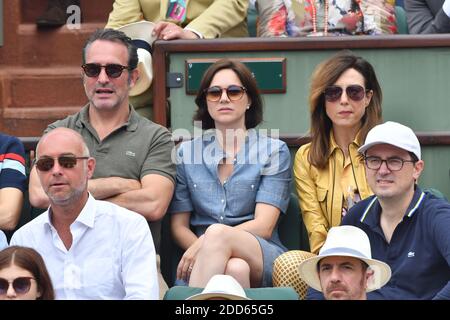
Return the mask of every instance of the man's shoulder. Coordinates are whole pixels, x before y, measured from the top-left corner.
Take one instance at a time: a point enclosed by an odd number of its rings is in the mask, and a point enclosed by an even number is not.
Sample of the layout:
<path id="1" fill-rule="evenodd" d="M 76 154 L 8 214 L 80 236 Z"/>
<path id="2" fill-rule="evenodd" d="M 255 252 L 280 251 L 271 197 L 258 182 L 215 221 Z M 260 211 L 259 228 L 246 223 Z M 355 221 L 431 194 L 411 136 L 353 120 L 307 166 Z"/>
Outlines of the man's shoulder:
<path id="1" fill-rule="evenodd" d="M 6 152 L 11 153 L 17 153 L 21 155 L 24 153 L 24 148 L 23 144 L 20 140 L 20 139 L 14 136 L 9 135 L 1 133 L 0 134 L 0 153 Z"/>
<path id="2" fill-rule="evenodd" d="M 0 140 L 2 143 L 6 142 L 13 143 L 17 143 L 15 142 L 21 143 L 19 139 L 20 138 L 18 138 L 14 136 L 9 135 L 2 133 L 0 133 Z"/>
<path id="3" fill-rule="evenodd" d="M 150 120 L 138 114 L 136 116 L 140 130 L 150 131 L 150 132 L 158 135 L 163 134 L 170 134 L 169 130 L 165 127 Z"/>
<path id="4" fill-rule="evenodd" d="M 433 192 L 424 191 L 425 196 L 424 197 L 421 207 L 424 212 L 428 212 L 431 213 L 441 211 L 449 212 L 450 214 L 450 204 L 446 199 L 442 197 L 432 193 Z"/>
<path id="5" fill-rule="evenodd" d="M 359 223 L 361 218 L 363 217 L 372 206 L 374 201 L 376 200 L 376 196 L 372 195 L 360 201 L 353 206 L 348 212 L 343 219 L 343 223 L 341 224 L 351 224 L 353 225 Z"/>
<path id="6" fill-rule="evenodd" d="M 46 133 L 51 130 L 56 128 L 63 127 L 72 129 L 76 129 L 78 121 L 81 120 L 84 108 L 83 109 L 76 113 L 68 116 L 62 119 L 56 121 L 48 125 L 49 126 L 45 129 L 44 133 Z"/>
<path id="7" fill-rule="evenodd" d="M 14 233 L 11 240 L 11 244 L 16 244 L 23 245 L 30 242 L 34 237 L 33 235 L 44 232 L 44 226 L 48 216 L 48 211 L 44 212 L 32 220 L 25 224 L 17 230 Z"/>
<path id="8" fill-rule="evenodd" d="M 123 207 L 113 203 L 109 201 L 99 200 L 95 200 L 97 208 L 97 211 L 100 215 L 104 215 L 117 220 L 119 224 L 125 224 L 133 222 L 138 223 L 142 222 L 146 222 L 146 220 L 143 216 L 136 212 Z"/>
<path id="9" fill-rule="evenodd" d="M 150 234 L 150 229 L 147 220 L 140 214 L 134 211 L 125 208 L 108 201 L 100 200 L 96 200 L 96 225 L 100 228 L 105 228 L 105 226 L 109 226 L 111 232 L 118 232 L 115 236 L 119 236 L 124 239 L 139 238 L 146 237 Z"/>

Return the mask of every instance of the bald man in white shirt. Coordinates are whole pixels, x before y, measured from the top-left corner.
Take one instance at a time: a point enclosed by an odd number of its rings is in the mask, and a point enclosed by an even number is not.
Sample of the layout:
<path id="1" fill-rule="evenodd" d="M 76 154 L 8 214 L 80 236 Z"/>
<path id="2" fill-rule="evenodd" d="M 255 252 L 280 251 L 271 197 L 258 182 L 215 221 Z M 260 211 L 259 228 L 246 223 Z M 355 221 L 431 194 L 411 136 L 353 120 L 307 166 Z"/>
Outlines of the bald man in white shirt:
<path id="1" fill-rule="evenodd" d="M 37 250 L 43 257 L 51 277 L 57 299 L 158 299 L 159 295 L 155 249 L 149 227 L 144 217 L 110 202 L 96 200 L 87 191 L 88 180 L 95 170 L 95 159 L 89 156 L 89 151 L 80 134 L 68 128 L 56 128 L 43 136 L 37 146 L 36 169 L 42 186 L 50 201 L 50 206 L 47 211 L 18 230 L 11 239 L 11 244 L 31 247 Z"/>

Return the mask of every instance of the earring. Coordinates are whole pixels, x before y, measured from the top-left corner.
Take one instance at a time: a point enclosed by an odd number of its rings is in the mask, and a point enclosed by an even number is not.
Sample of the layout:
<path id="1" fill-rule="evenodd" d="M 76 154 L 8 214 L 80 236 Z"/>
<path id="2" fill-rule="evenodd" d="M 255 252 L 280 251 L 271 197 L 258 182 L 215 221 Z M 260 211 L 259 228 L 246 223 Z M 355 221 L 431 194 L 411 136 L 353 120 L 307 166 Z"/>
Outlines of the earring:
<path id="1" fill-rule="evenodd" d="M 246 108 L 248 110 L 250 108 L 250 104 L 248 104 Z"/>

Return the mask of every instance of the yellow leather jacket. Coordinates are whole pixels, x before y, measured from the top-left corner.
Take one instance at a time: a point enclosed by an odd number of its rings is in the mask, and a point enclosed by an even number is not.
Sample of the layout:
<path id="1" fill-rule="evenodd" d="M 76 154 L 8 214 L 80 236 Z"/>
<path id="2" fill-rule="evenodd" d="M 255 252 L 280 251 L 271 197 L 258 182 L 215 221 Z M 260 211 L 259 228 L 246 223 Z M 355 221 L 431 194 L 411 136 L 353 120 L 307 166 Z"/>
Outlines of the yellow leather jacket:
<path id="1" fill-rule="evenodd" d="M 296 187 L 299 198 L 299 203 L 302 213 L 304 223 L 308 232 L 311 252 L 317 254 L 324 243 L 329 229 L 334 226 L 340 225 L 342 217 L 343 201 L 343 192 L 340 182 L 344 167 L 344 154 L 335 141 L 332 132 L 330 138 L 330 143 L 331 147 L 328 165 L 325 169 L 319 169 L 309 163 L 308 156 L 311 144 L 310 143 L 303 146 L 297 151 L 294 162 L 294 175 Z M 363 199 L 373 194 L 366 181 L 364 163 L 358 153 L 359 144 L 356 139 L 349 146 L 349 153 L 354 174 L 360 196 Z"/>

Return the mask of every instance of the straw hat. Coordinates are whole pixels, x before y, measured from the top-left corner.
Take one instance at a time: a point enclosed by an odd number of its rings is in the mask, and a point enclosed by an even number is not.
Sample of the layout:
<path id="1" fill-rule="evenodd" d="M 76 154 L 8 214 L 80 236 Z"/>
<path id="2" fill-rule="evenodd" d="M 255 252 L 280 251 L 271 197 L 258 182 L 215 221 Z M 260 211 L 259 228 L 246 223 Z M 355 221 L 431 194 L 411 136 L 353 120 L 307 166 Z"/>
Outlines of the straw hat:
<path id="1" fill-rule="evenodd" d="M 302 262 L 299 266 L 299 272 L 304 281 L 311 287 L 319 291 L 322 291 L 317 268 L 319 261 L 326 257 L 335 256 L 340 256 L 353 257 L 362 260 L 367 263 L 373 272 L 373 276 L 369 279 L 366 291 L 369 292 L 380 288 L 388 282 L 391 276 L 391 268 L 385 263 L 371 258 L 371 250 L 369 238 L 364 231 L 356 227 L 347 225 L 330 228 L 326 240 L 318 255 Z"/>
<path id="2" fill-rule="evenodd" d="M 116 29 L 123 32 L 133 40 L 133 44 L 137 47 L 138 61 L 139 78 L 135 84 L 131 89 L 129 93 L 130 96 L 134 96 L 139 95 L 146 91 L 150 87 L 153 78 L 152 65 L 152 45 L 156 38 L 152 34 L 155 24 L 145 20 L 128 24 Z"/>
<path id="3" fill-rule="evenodd" d="M 246 295 L 244 290 L 238 282 L 232 276 L 219 274 L 213 276 L 208 282 L 204 290 L 200 293 L 187 298 L 186 300 L 205 300 L 214 298 L 218 299 L 231 300 L 250 300 Z"/>
<path id="4" fill-rule="evenodd" d="M 317 255 L 310 252 L 299 250 L 289 250 L 276 258 L 273 264 L 273 268 L 272 279 L 274 287 L 293 287 L 298 294 L 300 299 L 304 300 L 306 297 L 308 285 L 299 275 L 298 268 L 301 262 Z"/>

